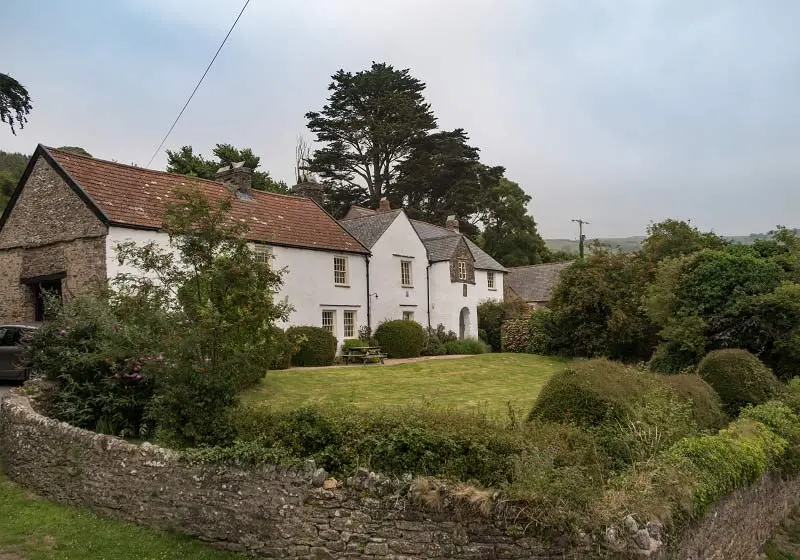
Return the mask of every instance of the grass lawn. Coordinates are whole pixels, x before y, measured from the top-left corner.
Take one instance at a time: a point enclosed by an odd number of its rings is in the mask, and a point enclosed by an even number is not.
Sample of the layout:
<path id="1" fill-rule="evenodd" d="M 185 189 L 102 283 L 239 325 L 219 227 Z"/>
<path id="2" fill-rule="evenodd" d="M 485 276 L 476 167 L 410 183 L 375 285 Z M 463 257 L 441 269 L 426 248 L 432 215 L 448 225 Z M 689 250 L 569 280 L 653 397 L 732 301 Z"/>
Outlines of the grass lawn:
<path id="1" fill-rule="evenodd" d="M 212 549 L 188 537 L 157 532 L 129 524 L 102 518 L 81 509 L 64 506 L 33 496 L 8 480 L 0 473 L 0 560 L 166 560 L 191 558 L 197 560 L 232 560 L 244 557 Z"/>
<path id="2" fill-rule="evenodd" d="M 526 414 L 543 385 L 566 361 L 558 358 L 521 354 L 498 353 L 451 359 L 431 360 L 395 365 L 355 365 L 323 369 L 270 371 L 259 386 L 245 395 L 245 402 L 267 404 L 279 410 L 315 403 L 350 404 L 362 407 L 375 407 L 384 405 L 431 404 L 438 406 L 467 410 L 479 410 L 491 416 L 505 415 L 509 402 L 519 411 Z"/>

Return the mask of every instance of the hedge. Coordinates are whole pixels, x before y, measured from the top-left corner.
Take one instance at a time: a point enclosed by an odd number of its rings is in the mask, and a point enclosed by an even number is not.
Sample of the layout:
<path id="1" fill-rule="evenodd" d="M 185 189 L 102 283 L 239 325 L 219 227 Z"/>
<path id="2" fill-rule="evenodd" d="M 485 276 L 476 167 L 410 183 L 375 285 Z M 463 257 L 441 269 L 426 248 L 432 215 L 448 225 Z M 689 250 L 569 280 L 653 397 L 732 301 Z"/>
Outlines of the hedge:
<path id="1" fill-rule="evenodd" d="M 692 416 L 700 429 L 717 431 L 728 423 L 728 417 L 723 411 L 721 401 L 715 390 L 697 374 L 677 374 L 660 376 L 661 380 L 675 391 L 681 400 L 692 403 Z"/>
<path id="2" fill-rule="evenodd" d="M 295 351 L 291 359 L 293 366 L 325 366 L 333 364 L 337 347 L 337 340 L 330 332 L 323 328 L 312 326 L 298 326 L 287 329 L 286 334 L 294 345 Z"/>
<path id="3" fill-rule="evenodd" d="M 502 350 L 508 352 L 527 353 L 547 355 L 551 352 L 551 339 L 550 335 L 551 321 L 551 311 L 545 308 L 533 311 L 519 318 L 506 321 L 502 328 Z"/>
<path id="4" fill-rule="evenodd" d="M 374 335 L 383 352 L 387 354 L 389 358 L 401 358 L 418 357 L 427 341 L 427 334 L 421 325 L 415 321 L 403 320 L 392 320 L 380 324 L 377 328 Z"/>
<path id="5" fill-rule="evenodd" d="M 761 361 L 749 352 L 739 349 L 726 349 L 711 351 L 700 363 L 698 367 L 698 374 L 708 383 L 712 386 L 720 397 L 725 408 L 729 413 L 736 414 L 744 406 L 750 404 L 759 404 L 768 400 L 779 390 L 779 383 L 772 373 Z"/>

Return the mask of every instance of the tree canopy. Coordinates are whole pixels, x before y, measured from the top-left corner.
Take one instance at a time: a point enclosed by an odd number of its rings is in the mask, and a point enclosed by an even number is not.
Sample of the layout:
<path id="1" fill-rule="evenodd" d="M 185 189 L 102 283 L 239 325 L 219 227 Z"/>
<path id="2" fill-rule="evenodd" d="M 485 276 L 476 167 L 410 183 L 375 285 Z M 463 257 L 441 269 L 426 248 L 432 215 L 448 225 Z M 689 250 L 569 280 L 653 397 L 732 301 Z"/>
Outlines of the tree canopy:
<path id="1" fill-rule="evenodd" d="M 195 154 L 192 146 L 184 146 L 176 151 L 167 150 L 168 160 L 167 171 L 201 178 L 214 180 L 218 169 L 224 166 L 243 161 L 245 162 L 245 166 L 253 170 L 252 179 L 252 189 L 283 194 L 289 193 L 289 189 L 285 182 L 272 179 L 268 172 L 259 170 L 260 162 L 260 157 L 255 155 L 250 148 L 240 149 L 226 143 L 218 143 L 213 150 L 214 159 L 206 159 L 202 154 Z"/>
<path id="2" fill-rule="evenodd" d="M 22 129 L 27 122 L 27 116 L 30 112 L 32 108 L 31 98 L 26 88 L 9 75 L 0 73 L 0 121 L 9 125 L 12 134 L 16 135 L 16 127 Z"/>
<path id="3" fill-rule="evenodd" d="M 0 151 L 0 212 L 1 214 L 23 174 L 29 160 L 29 156 L 19 153 L 13 153 Z"/>

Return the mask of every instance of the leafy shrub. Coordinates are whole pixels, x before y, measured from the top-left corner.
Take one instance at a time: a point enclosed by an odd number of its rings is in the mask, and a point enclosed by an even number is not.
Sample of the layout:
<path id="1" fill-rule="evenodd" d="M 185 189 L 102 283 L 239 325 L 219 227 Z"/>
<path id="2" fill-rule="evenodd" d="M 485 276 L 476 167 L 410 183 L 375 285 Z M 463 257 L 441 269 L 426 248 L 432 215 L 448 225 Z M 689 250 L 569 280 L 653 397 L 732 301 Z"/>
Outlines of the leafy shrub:
<path id="1" fill-rule="evenodd" d="M 545 308 L 532 311 L 519 318 L 508 320 L 503 324 L 502 333 L 502 350 L 509 352 L 520 352 L 546 355 L 551 353 L 551 340 L 550 336 L 551 322 L 551 311 Z"/>
<path id="2" fill-rule="evenodd" d="M 359 339 L 348 339 L 343 341 L 341 348 L 342 352 L 346 352 L 353 348 L 362 347 L 366 345 L 365 342 Z"/>
<path id="3" fill-rule="evenodd" d="M 461 354 L 482 354 L 491 351 L 491 347 L 484 342 L 478 339 L 463 339 L 459 340 L 449 341 L 445 344 L 446 354 L 454 355 Z"/>
<path id="4" fill-rule="evenodd" d="M 312 326 L 294 326 L 287 329 L 286 334 L 296 349 L 291 359 L 292 364 L 296 366 L 323 366 L 332 365 L 336 354 L 337 340 L 330 332 L 323 328 Z"/>
<path id="5" fill-rule="evenodd" d="M 712 386 L 720 397 L 725 408 L 728 412 L 734 414 L 738 413 L 739 409 L 748 404 L 760 404 L 770 399 L 778 390 L 778 382 L 769 369 L 765 366 L 754 356 L 745 350 L 735 349 L 713 350 L 700 363 L 698 367 L 698 373 L 708 384 Z"/>
<path id="6" fill-rule="evenodd" d="M 778 462 L 778 466 L 785 475 L 794 476 L 800 473 L 800 419 L 789 406 L 779 401 L 769 401 L 763 404 L 755 406 L 748 406 L 741 410 L 740 418 L 747 419 L 762 423 L 768 427 L 775 433 L 787 441 L 788 446 L 784 454 Z"/>
<path id="7" fill-rule="evenodd" d="M 793 412 L 798 413 L 800 410 L 800 378 L 796 377 L 788 381 L 786 385 L 782 387 L 776 397 L 779 400 L 788 406 Z"/>
<path id="8" fill-rule="evenodd" d="M 554 422 L 575 422 L 579 425 L 588 427 L 607 421 L 623 421 L 632 411 L 632 402 L 643 401 L 646 395 L 660 386 L 654 376 L 640 372 L 616 362 L 603 359 L 595 359 L 574 363 L 551 377 L 542 389 L 528 417 L 529 421 L 535 419 Z"/>
<path id="9" fill-rule="evenodd" d="M 419 356 L 426 342 L 426 333 L 422 326 L 415 321 L 401 320 L 392 320 L 380 324 L 377 328 L 374 335 L 382 350 L 391 358 L 406 358 Z"/>
<path id="10" fill-rule="evenodd" d="M 477 307 L 479 331 L 485 331 L 485 337 L 479 337 L 490 345 L 492 351 L 498 352 L 501 351 L 501 329 L 504 322 L 519 317 L 527 311 L 527 306 L 524 301 L 518 299 L 500 300 L 496 300 L 492 299 L 481 302 Z"/>
<path id="11" fill-rule="evenodd" d="M 721 400 L 712 387 L 696 374 L 663 375 L 660 380 L 673 389 L 682 401 L 692 403 L 692 415 L 699 429 L 716 431 L 727 424 L 728 419 L 722 408 Z"/>
<path id="12" fill-rule="evenodd" d="M 447 353 L 446 343 L 459 339 L 453 330 L 447 331 L 443 324 L 439 324 L 436 329 L 428 327 L 426 341 L 421 351 L 421 355 L 428 356 L 443 355 Z"/>
<path id="13" fill-rule="evenodd" d="M 274 370 L 283 370 L 288 369 L 291 365 L 291 360 L 292 356 L 295 352 L 295 346 L 289 338 L 285 331 L 277 327 L 273 327 L 271 331 L 272 343 L 271 345 L 273 353 L 270 360 L 269 369 Z"/>

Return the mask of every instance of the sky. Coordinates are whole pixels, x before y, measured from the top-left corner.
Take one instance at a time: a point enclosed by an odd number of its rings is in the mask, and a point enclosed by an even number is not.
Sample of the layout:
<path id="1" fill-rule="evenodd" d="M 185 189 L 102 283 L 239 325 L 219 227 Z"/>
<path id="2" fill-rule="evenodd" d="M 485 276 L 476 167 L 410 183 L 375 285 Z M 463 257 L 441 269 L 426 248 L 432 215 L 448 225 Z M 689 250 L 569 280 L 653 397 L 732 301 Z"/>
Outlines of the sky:
<path id="1" fill-rule="evenodd" d="M 727 236 L 800 225 L 800 2 L 795 0 L 281 0 L 253 0 L 164 148 L 191 145 L 205 155 L 219 141 L 253 149 L 272 176 L 292 184 L 297 135 L 313 142 L 303 114 L 323 107 L 331 75 L 339 69 L 356 72 L 377 61 L 408 69 L 428 86 L 425 92 L 442 129 L 465 128 L 485 164 L 505 166 L 507 175 L 533 197 L 529 208 L 545 238 L 577 237 L 575 218 L 588 220 L 587 237 L 641 235 L 649 224 L 672 216 Z M 15 136 L 0 127 L 0 150 L 32 153 L 37 144 L 80 146 L 101 158 L 145 166 L 243 5 L 243 0 L 11 0 L 0 19 L 1 70 L 27 86 L 34 104 L 27 126 Z M 150 167 L 163 170 L 167 161 L 162 149 Z"/>

